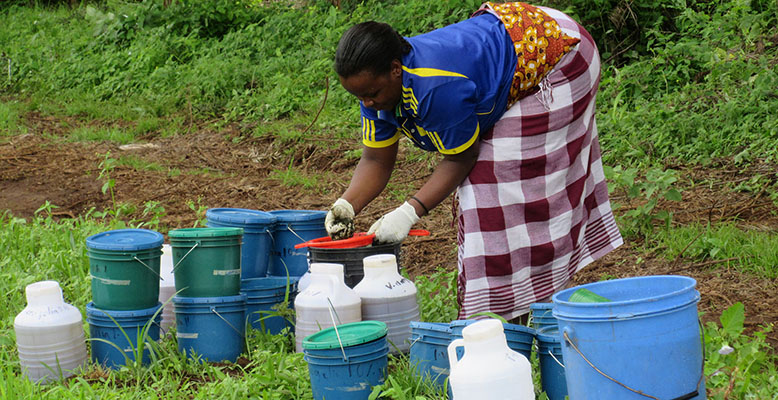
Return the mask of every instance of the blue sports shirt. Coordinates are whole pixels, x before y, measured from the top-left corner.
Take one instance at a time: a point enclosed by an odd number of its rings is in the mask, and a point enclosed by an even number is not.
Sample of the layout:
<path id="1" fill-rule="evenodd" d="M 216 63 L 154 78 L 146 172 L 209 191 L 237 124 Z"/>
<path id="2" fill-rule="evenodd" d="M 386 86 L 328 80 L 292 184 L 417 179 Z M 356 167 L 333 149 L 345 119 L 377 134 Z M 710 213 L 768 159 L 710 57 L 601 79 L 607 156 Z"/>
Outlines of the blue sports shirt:
<path id="1" fill-rule="evenodd" d="M 378 148 L 389 146 L 397 142 L 402 134 L 406 136 L 419 148 L 444 154 L 457 154 L 469 148 L 478 138 L 480 133 L 490 130 L 505 111 L 507 100 L 517 61 L 512 41 L 502 23 L 497 17 L 487 13 L 418 36 L 406 38 L 413 49 L 403 57 L 402 100 L 394 112 L 378 111 L 366 107 L 360 102 L 362 121 L 362 139 L 365 146 Z"/>

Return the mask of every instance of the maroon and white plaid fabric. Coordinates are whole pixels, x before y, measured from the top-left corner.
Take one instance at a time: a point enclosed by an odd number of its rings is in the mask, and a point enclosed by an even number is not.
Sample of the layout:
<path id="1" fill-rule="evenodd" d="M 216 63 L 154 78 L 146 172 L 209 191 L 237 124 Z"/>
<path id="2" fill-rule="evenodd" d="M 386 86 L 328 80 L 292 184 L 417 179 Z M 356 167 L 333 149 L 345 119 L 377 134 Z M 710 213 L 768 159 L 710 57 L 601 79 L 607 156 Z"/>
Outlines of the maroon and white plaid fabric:
<path id="1" fill-rule="evenodd" d="M 530 303 L 545 299 L 563 288 L 573 274 L 623 243 L 612 213 L 602 166 L 595 119 L 595 99 L 600 77 L 600 60 L 593 38 L 581 26 L 559 11 L 543 8 L 557 22 L 565 33 L 582 40 L 570 53 L 566 54 L 541 83 L 539 91 L 520 100 L 509 109 L 492 130 L 482 137 L 479 159 L 475 167 L 458 189 L 459 298 L 460 318 L 467 318 L 475 313 L 489 311 L 510 319 L 528 312 Z"/>

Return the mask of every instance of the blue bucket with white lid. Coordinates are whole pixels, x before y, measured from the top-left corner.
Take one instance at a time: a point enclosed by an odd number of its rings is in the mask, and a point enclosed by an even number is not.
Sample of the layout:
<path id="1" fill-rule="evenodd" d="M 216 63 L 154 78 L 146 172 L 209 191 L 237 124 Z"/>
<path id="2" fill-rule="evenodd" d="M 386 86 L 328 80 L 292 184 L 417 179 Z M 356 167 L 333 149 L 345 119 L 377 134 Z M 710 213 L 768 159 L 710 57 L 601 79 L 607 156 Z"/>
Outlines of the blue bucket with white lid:
<path id="1" fill-rule="evenodd" d="M 89 236 L 86 240 L 87 255 L 89 259 L 92 295 L 92 300 L 97 308 L 111 310 L 134 310 L 152 308 L 158 303 L 160 274 L 160 260 L 164 238 L 160 232 L 144 229 L 118 229 L 104 232 Z"/>
<path id="2" fill-rule="evenodd" d="M 700 296 L 695 287 L 697 282 L 690 277 L 665 275 L 628 278 L 597 282 L 566 289 L 553 295 L 554 314 L 559 324 L 568 394 L 573 399 L 597 399 L 644 400 L 647 395 L 663 399 L 701 400 L 706 398 L 703 364 L 703 351 L 697 307 Z M 612 301 L 596 303 L 570 302 L 571 295 L 581 287 Z"/>
<path id="3" fill-rule="evenodd" d="M 277 218 L 271 213 L 257 210 L 234 208 L 213 208 L 206 211 L 207 227 L 236 227 L 243 228 L 243 241 L 241 249 L 241 279 L 248 279 L 262 277 L 267 275 L 271 254 L 273 250 L 273 234 Z"/>
<path id="4" fill-rule="evenodd" d="M 96 307 L 93 301 L 86 305 L 86 319 L 89 324 L 91 351 L 91 357 L 93 361 L 113 369 L 117 369 L 136 359 L 137 350 L 140 343 L 143 347 L 141 363 L 147 366 L 150 362 L 150 341 L 159 341 L 162 304 L 158 302 L 156 306 L 144 309 L 134 310 L 107 310 Z"/>
<path id="5" fill-rule="evenodd" d="M 387 371 L 389 346 L 386 337 L 388 329 L 385 323 L 378 321 L 363 321 L 339 325 L 328 328 L 308 336 L 302 342 L 304 357 L 308 364 L 314 400 L 339 399 L 337 400 L 363 400 L 368 398 L 374 386 L 384 383 Z"/>
<path id="6" fill-rule="evenodd" d="M 178 347 L 179 351 L 191 358 L 199 357 L 201 361 L 217 362 L 222 361 L 235 362 L 244 350 L 245 346 L 245 319 L 246 297 L 243 293 L 235 296 L 207 297 L 188 297 L 174 296 L 172 301 L 175 307 Z"/>
<path id="7" fill-rule="evenodd" d="M 274 244 L 268 274 L 272 276 L 302 276 L 308 269 L 308 248 L 295 249 L 295 245 L 323 237 L 328 236 L 324 223 L 327 212 L 319 210 L 275 210 L 269 212 L 276 217 L 276 226 L 273 234 Z"/>

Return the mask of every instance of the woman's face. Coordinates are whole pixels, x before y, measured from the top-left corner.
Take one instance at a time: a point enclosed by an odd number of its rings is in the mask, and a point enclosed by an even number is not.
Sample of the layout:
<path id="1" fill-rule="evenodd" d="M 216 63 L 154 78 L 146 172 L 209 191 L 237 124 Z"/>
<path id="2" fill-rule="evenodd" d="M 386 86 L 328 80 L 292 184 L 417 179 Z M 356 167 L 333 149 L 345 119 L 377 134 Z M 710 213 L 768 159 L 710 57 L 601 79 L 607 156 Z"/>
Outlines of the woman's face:
<path id="1" fill-rule="evenodd" d="M 340 81 L 343 87 L 350 93 L 354 95 L 363 103 L 365 107 L 386 111 L 393 110 L 400 101 L 402 94 L 402 66 L 399 60 L 394 60 L 389 72 L 385 74 L 377 75 L 368 70 L 364 70 L 347 78 L 340 77 Z"/>

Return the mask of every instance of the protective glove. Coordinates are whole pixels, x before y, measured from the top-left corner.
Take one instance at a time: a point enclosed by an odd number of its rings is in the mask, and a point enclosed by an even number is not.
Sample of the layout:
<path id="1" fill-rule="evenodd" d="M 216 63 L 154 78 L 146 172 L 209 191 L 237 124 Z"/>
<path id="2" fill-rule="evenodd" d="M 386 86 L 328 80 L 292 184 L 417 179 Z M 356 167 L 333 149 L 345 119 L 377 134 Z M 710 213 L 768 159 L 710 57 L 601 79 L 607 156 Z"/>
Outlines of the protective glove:
<path id="1" fill-rule="evenodd" d="M 368 234 L 376 234 L 376 240 L 380 243 L 394 243 L 402 241 L 408 234 L 412 225 L 419 221 L 420 217 L 416 213 L 414 207 L 405 201 L 401 206 L 378 219 L 369 229 Z"/>
<path id="2" fill-rule="evenodd" d="M 338 240 L 350 238 L 354 235 L 354 221 L 355 213 L 352 205 L 346 200 L 342 198 L 338 198 L 332 205 L 325 218 L 325 227 L 332 240 Z"/>

